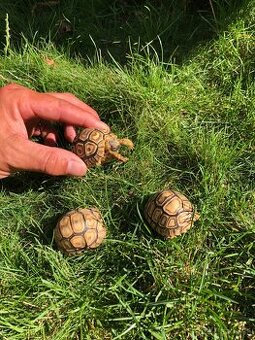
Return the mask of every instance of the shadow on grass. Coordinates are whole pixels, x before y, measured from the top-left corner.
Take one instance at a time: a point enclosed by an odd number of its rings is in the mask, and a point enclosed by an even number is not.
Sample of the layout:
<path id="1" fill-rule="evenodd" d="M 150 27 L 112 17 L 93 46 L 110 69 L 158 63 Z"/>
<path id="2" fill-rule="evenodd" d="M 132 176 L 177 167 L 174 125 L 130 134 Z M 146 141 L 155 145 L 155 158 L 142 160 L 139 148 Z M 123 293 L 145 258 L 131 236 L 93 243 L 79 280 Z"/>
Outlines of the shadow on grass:
<path id="1" fill-rule="evenodd" d="M 18 173 L 14 175 L 4 179 L 0 180 L 0 188 L 8 194 L 14 193 L 15 194 L 22 194 L 27 192 L 31 190 L 41 192 L 46 191 L 53 188 L 60 188 L 63 182 L 63 177 L 58 177 L 45 175 L 40 173 L 27 172 L 25 173 Z"/>
<path id="2" fill-rule="evenodd" d="M 0 20 L 4 23 L 4 17 L 8 12 L 11 40 L 14 45 L 18 46 L 22 35 L 34 42 L 44 39 L 53 41 L 59 47 L 64 47 L 73 55 L 77 54 L 94 58 L 95 50 L 105 58 L 111 60 L 109 53 L 119 62 L 126 63 L 126 54 L 130 54 L 130 50 L 140 52 L 148 45 L 154 47 L 151 51 L 155 55 L 154 49 L 161 58 L 169 59 L 174 58 L 175 62 L 181 62 L 199 45 L 212 39 L 220 32 L 225 30 L 228 24 L 236 18 L 241 8 L 246 9 L 247 1 L 226 1 L 178 0 L 156 0 L 130 1 L 122 0 L 110 2 L 102 0 L 86 2 L 81 0 L 61 1 L 45 1 L 46 5 L 35 5 L 37 1 L 13 1 L 7 0 L 0 5 L 1 15 Z M 5 38 L 4 24 L 0 35 Z M 164 56 L 160 56 L 164 50 Z"/>
<path id="3" fill-rule="evenodd" d="M 60 216 L 61 215 L 55 216 L 54 214 L 54 216 L 44 219 L 40 225 L 40 228 L 39 228 L 35 226 L 31 226 L 28 228 L 24 228 L 20 230 L 20 235 L 22 239 L 22 241 L 25 245 L 27 247 L 31 247 L 33 248 L 38 241 L 41 245 L 52 246 L 53 249 L 57 250 L 57 248 L 54 242 L 53 241 L 53 235 L 54 229 Z"/>

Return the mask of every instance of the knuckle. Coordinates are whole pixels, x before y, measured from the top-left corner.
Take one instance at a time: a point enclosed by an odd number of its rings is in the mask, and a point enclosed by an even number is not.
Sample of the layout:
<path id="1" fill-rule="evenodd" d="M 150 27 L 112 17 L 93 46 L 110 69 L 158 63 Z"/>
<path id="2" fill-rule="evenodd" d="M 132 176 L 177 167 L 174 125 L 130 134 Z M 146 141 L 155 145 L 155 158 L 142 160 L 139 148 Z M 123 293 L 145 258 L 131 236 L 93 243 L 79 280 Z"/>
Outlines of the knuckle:
<path id="1" fill-rule="evenodd" d="M 10 83 L 10 84 L 3 86 L 0 91 L 6 93 L 4 92 L 9 92 L 11 90 L 17 89 L 21 88 L 21 86 L 15 83 Z"/>

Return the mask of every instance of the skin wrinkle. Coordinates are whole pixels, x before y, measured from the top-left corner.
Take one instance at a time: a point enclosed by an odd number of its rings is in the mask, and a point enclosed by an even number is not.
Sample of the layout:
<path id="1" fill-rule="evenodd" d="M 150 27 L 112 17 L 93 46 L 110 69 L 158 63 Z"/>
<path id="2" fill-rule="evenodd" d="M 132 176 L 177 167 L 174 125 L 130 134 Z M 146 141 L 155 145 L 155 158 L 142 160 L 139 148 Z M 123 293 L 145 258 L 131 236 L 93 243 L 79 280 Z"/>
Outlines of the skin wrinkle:
<path id="1" fill-rule="evenodd" d="M 53 174 L 56 175 L 57 175 L 62 172 L 60 171 L 56 171 L 59 169 L 56 169 L 55 165 L 58 164 L 60 165 L 60 162 L 62 163 L 61 166 L 62 165 L 61 169 L 65 169 L 65 174 L 68 165 L 68 161 L 65 159 L 58 159 L 58 154 L 54 151 L 50 153 L 46 153 L 45 158 L 42 157 L 44 162 L 42 168 L 42 172 L 48 173 L 51 168 L 54 169 Z"/>
<path id="2" fill-rule="evenodd" d="M 6 162 L 6 169 L 3 170 L 6 172 L 10 169 L 14 169 L 17 156 L 21 156 L 19 150 L 17 153 L 17 150 L 20 145 L 20 141 L 23 141 L 27 137 L 21 133 L 15 133 L 17 132 L 10 134 L 6 139 L 3 144 L 1 150 L 2 157 L 4 157 Z M 5 150 L 4 154 L 3 150 Z"/>

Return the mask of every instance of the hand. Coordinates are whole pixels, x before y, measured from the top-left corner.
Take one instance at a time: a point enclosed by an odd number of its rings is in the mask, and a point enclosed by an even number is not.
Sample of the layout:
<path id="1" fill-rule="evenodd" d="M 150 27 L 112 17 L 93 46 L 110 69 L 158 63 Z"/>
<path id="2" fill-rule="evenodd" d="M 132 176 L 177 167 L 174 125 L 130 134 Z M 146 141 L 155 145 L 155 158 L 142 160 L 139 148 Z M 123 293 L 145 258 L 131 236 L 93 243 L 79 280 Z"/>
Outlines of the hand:
<path id="1" fill-rule="evenodd" d="M 26 170 L 46 173 L 52 175 L 68 175 L 81 176 L 85 174 L 87 169 L 85 164 L 78 156 L 71 152 L 60 148 L 55 147 L 57 139 L 56 131 L 50 126 L 49 121 L 55 121 L 64 123 L 65 138 L 71 143 L 76 135 L 74 126 L 89 127 L 94 127 L 109 130 L 109 127 L 101 121 L 97 113 L 90 107 L 71 94 L 67 93 L 39 93 L 16 84 L 10 84 L 0 89 L 0 178 L 8 177 L 13 171 Z M 33 136 L 41 136 L 44 141 L 44 145 L 29 140 Z"/>

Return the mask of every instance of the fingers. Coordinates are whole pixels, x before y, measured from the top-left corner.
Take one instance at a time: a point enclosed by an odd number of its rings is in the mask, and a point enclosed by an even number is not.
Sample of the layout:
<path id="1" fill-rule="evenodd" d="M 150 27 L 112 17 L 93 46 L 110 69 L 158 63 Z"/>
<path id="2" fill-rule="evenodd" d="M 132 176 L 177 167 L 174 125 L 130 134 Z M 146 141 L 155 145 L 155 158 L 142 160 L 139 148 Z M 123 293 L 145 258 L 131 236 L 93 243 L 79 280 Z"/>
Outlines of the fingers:
<path id="1" fill-rule="evenodd" d="M 37 127 L 33 130 L 32 136 L 39 137 L 43 139 L 45 145 L 52 146 L 56 146 L 57 144 L 58 135 L 56 130 L 49 124 L 46 123 L 48 122 L 42 122 L 44 123 L 39 123 Z M 76 131 L 74 127 L 70 125 L 68 125 L 64 127 L 64 135 L 66 139 L 69 143 L 72 143 L 76 135 Z"/>
<path id="2" fill-rule="evenodd" d="M 44 124 L 35 128 L 31 136 L 40 137 L 43 139 L 45 145 L 52 146 L 56 146 L 57 144 L 58 135 L 56 130 L 46 123 L 42 123 Z M 76 131 L 74 127 L 70 125 L 68 125 L 64 127 L 64 135 L 66 139 L 69 143 L 72 143 L 76 135 Z"/>
<path id="3" fill-rule="evenodd" d="M 65 99 L 57 98 L 49 94 L 45 94 L 34 92 L 32 92 L 30 99 L 30 106 L 33 112 L 38 118 L 46 120 L 52 120 L 68 124 L 69 125 L 73 125 L 85 127 L 93 127 L 109 131 L 109 127 L 103 122 L 96 117 L 94 113 L 91 113 L 91 110 L 85 109 L 71 103 Z"/>
<path id="4" fill-rule="evenodd" d="M 76 106 L 79 107 L 79 108 L 91 113 L 93 116 L 99 120 L 100 120 L 100 118 L 96 111 L 88 105 L 77 98 L 77 97 L 70 93 L 48 93 L 51 95 L 56 98 L 62 99 L 67 101 Z"/>
<path id="5" fill-rule="evenodd" d="M 52 147 L 57 146 L 57 137 L 55 133 L 49 132 L 44 138 L 43 136 L 44 145 Z"/>
<path id="6" fill-rule="evenodd" d="M 22 170 L 26 170 L 46 173 L 46 174 L 58 176 L 59 175 L 63 175 L 82 176 L 86 174 L 87 168 L 84 162 L 77 156 L 73 153 L 69 151 L 53 147 L 44 146 L 34 142 L 25 139 L 21 137 L 15 138 L 16 142 L 12 145 L 12 150 L 10 150 L 9 165 L 11 169 Z M 16 148 L 13 148 L 14 144 Z"/>
<path id="7" fill-rule="evenodd" d="M 41 124 L 37 126 L 32 135 L 33 136 L 37 136 L 42 138 L 45 145 L 50 146 L 56 146 L 57 144 L 57 132 L 53 127 L 46 123 L 39 123 Z"/>
<path id="8" fill-rule="evenodd" d="M 64 135 L 67 141 L 71 143 L 72 143 L 76 135 L 76 132 L 73 126 L 67 125 L 66 127 L 65 125 L 64 134 Z"/>
<path id="9" fill-rule="evenodd" d="M 2 95 L 7 100 L 15 105 L 15 112 L 19 112 L 24 120 L 30 120 L 34 118 L 38 118 L 44 120 L 49 120 L 58 121 L 70 125 L 85 127 L 93 127 L 108 131 L 110 130 L 107 124 L 106 124 L 100 120 L 97 112 L 74 96 L 66 93 L 62 94 L 50 93 L 40 93 L 14 83 L 6 86 L 1 89 Z"/>

